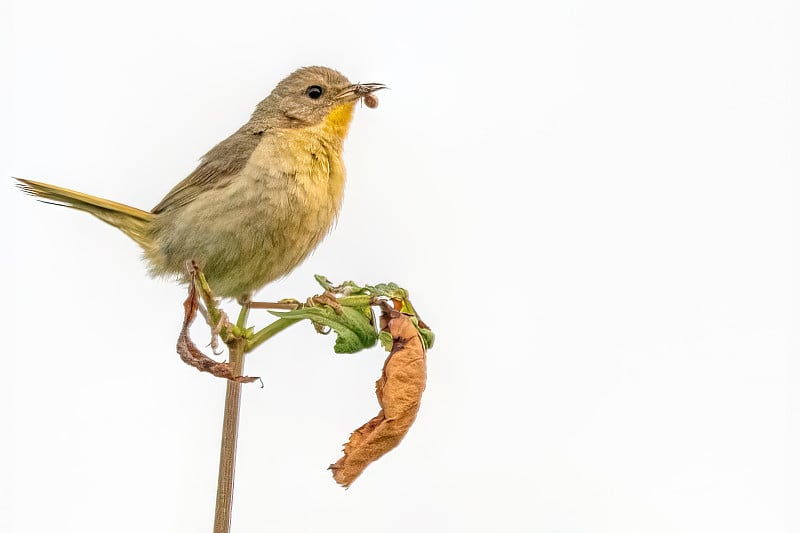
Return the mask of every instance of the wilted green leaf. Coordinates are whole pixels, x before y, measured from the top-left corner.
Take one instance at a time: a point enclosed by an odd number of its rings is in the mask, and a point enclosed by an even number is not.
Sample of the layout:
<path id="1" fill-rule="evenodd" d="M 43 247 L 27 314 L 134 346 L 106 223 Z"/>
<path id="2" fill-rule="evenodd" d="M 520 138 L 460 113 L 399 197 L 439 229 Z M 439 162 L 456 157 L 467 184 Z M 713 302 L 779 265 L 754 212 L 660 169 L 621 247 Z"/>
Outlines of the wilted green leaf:
<path id="1" fill-rule="evenodd" d="M 328 305 L 319 305 L 286 312 L 272 312 L 273 315 L 283 318 L 300 319 L 308 319 L 317 324 L 331 328 L 336 333 L 337 338 L 334 344 L 334 352 L 339 353 L 354 353 L 373 346 L 377 342 L 378 334 L 372 320 L 372 314 L 370 308 L 342 307 L 340 312 Z"/>

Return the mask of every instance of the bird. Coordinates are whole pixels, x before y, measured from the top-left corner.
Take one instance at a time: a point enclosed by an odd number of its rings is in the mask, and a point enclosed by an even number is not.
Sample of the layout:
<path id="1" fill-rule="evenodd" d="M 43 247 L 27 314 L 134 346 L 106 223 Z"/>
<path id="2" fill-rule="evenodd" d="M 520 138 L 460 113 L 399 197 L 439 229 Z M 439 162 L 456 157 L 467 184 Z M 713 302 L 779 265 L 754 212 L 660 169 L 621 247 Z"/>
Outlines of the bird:
<path id="1" fill-rule="evenodd" d="M 297 69 L 277 84 L 270 94 L 259 103 L 246 123 L 203 156 L 195 170 L 171 189 L 157 205 L 148 211 L 54 185 L 15 177 L 23 191 L 44 201 L 84 211 L 119 229 L 139 245 L 151 276 L 171 276 L 185 283 L 189 281 L 186 266 L 192 260 L 201 269 L 218 298 L 236 298 L 242 304 L 250 302 L 254 293 L 265 285 L 284 276 L 305 260 L 331 229 L 340 212 L 345 184 L 345 168 L 342 156 L 343 145 L 358 101 L 364 101 L 370 109 L 378 105 L 373 93 L 387 87 L 380 83 L 352 83 L 340 72 L 328 67 L 312 66 Z"/>

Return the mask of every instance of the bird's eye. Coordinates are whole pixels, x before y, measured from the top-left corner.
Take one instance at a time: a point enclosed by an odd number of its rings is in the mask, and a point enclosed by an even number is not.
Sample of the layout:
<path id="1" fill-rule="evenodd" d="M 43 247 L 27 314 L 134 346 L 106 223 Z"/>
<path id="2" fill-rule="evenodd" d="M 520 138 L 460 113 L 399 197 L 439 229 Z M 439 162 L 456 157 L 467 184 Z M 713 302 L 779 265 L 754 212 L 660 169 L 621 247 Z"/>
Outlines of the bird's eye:
<path id="1" fill-rule="evenodd" d="M 322 87 L 315 85 L 311 85 L 306 90 L 306 95 L 310 98 L 315 100 L 320 98 L 324 92 Z"/>

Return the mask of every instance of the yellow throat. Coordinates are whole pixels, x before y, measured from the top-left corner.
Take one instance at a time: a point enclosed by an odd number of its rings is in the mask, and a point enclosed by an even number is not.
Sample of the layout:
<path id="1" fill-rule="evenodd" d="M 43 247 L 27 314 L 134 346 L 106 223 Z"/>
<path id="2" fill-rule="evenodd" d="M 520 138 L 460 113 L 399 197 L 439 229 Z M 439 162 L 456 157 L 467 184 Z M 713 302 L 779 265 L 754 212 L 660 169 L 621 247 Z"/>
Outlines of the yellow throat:
<path id="1" fill-rule="evenodd" d="M 355 106 L 355 102 L 346 102 L 332 109 L 323 122 L 323 130 L 327 133 L 340 139 L 344 139 L 347 134 L 353 115 Z"/>

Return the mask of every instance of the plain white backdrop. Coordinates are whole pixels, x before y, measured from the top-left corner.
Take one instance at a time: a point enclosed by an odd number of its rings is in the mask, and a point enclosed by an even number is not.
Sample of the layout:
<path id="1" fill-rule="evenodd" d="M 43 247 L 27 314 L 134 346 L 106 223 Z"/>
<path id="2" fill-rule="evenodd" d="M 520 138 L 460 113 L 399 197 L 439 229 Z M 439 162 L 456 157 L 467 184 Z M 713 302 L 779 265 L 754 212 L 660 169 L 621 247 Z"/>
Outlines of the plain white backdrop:
<path id="1" fill-rule="evenodd" d="M 309 325 L 294 326 L 248 358 L 247 371 L 264 379 L 244 391 L 233 531 L 247 531 L 758 532 L 800 531 L 798 279 L 798 190 L 800 131 L 799 10 L 795 1 L 744 1 L 460 3 L 216 2 L 4 0 L 0 7 L 2 126 L 3 333 L 2 530 L 18 533 L 47 531 L 190 532 L 211 530 L 224 383 L 183 365 L 174 350 L 186 290 L 166 280 L 148 280 L 136 246 L 122 234 L 87 215 L 34 202 L 13 187 L 10 175 L 47 181 L 144 208 L 152 208 L 210 147 L 236 129 L 278 81 L 299 66 L 321 64 L 337 68 L 355 81 L 387 83 L 378 109 L 358 108 L 345 151 L 349 179 L 340 223 L 312 257 L 287 278 L 263 289 L 262 299 L 304 298 L 318 291 L 313 273 L 368 283 L 394 281 L 409 289 L 414 303 L 437 334 L 422 410 L 403 444 L 364 472 L 348 492 L 335 485 L 327 470 L 351 431 L 378 412 L 372 388 L 386 354 L 379 349 L 355 355 L 334 355 L 331 337 L 316 336 Z M 199 345 L 206 330 L 194 329 Z"/>

